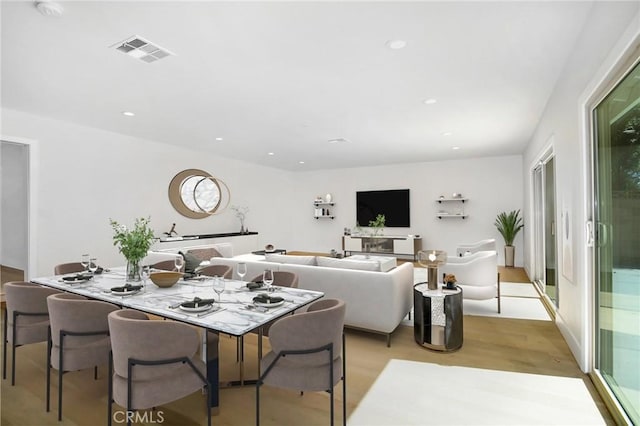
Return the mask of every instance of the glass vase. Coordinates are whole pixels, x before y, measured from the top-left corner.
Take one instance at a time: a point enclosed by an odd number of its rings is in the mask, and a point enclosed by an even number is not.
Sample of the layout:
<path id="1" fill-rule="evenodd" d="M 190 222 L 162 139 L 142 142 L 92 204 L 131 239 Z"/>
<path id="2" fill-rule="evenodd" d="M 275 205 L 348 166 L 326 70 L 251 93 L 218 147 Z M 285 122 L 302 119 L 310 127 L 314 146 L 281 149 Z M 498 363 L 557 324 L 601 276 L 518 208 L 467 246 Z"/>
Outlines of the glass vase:
<path id="1" fill-rule="evenodd" d="M 140 273 L 140 260 L 127 260 L 126 277 L 126 282 L 138 282 L 141 280 Z"/>

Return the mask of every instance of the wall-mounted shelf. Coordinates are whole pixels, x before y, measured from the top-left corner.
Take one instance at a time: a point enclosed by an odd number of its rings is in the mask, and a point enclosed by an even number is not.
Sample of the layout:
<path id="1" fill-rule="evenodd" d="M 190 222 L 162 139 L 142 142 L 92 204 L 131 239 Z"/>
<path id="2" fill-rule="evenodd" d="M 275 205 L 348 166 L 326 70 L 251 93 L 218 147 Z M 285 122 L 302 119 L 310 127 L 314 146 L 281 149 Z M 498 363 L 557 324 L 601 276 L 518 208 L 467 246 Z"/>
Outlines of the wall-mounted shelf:
<path id="1" fill-rule="evenodd" d="M 435 201 L 443 207 L 436 215 L 439 219 L 448 218 L 459 218 L 464 219 L 468 217 L 464 210 L 464 204 L 469 199 L 460 197 L 453 198 L 440 198 Z"/>
<path id="2" fill-rule="evenodd" d="M 314 200 L 313 204 L 315 208 L 314 213 L 314 219 L 335 219 L 335 216 L 331 214 L 332 209 L 328 208 L 333 206 L 336 204 L 333 202 L 327 202 L 318 200 Z"/>

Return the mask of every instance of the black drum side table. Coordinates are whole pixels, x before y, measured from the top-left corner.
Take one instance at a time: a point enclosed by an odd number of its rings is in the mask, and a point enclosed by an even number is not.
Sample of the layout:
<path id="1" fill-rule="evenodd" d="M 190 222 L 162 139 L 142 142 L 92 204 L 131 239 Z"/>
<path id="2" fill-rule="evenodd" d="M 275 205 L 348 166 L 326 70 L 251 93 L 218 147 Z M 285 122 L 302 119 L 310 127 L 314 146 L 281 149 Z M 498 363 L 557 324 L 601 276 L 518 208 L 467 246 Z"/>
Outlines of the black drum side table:
<path id="1" fill-rule="evenodd" d="M 429 349 L 441 351 L 451 351 L 459 349 L 463 343 L 463 321 L 462 290 L 459 286 L 452 290 L 442 289 L 441 285 L 437 290 L 429 290 L 426 282 L 414 285 L 414 338 L 417 343 Z"/>

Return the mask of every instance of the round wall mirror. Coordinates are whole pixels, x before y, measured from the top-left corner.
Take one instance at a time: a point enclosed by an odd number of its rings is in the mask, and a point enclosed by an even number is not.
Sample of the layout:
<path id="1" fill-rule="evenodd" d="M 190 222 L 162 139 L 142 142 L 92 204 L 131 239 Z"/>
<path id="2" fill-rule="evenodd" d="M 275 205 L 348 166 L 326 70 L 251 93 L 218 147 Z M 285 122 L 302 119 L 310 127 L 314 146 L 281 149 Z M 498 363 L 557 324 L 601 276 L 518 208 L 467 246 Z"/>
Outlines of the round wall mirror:
<path id="1" fill-rule="evenodd" d="M 186 217 L 198 219 L 207 217 L 220 212 L 227 206 L 230 198 L 228 188 L 224 182 L 214 177 L 205 171 L 197 169 L 187 169 L 177 174 L 171 181 L 169 188 L 169 199 L 174 208 L 181 214 Z M 226 203 L 221 208 L 221 206 L 226 191 Z"/>

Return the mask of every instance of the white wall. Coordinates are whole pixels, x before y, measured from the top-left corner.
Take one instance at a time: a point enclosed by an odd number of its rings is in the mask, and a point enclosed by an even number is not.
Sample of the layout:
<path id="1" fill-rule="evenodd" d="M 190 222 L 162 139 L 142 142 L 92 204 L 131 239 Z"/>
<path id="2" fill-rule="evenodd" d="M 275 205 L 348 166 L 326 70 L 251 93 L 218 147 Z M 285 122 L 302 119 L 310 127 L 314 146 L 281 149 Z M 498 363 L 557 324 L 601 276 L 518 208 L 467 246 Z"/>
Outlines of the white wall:
<path id="1" fill-rule="evenodd" d="M 530 183 L 530 171 L 546 149 L 549 140 L 553 140 L 556 163 L 556 223 L 560 223 L 563 206 L 570 211 L 573 254 L 573 279 L 569 280 L 559 268 L 558 275 L 559 308 L 557 312 L 557 324 L 584 372 L 590 369 L 592 306 L 593 284 L 589 275 L 589 263 L 590 249 L 586 247 L 585 223 L 590 217 L 587 176 L 589 152 L 589 130 L 586 120 L 588 115 L 587 100 L 593 97 L 612 67 L 619 62 L 621 54 L 630 50 L 628 46 L 635 38 L 637 44 L 640 34 L 640 2 L 619 3 L 595 2 L 584 29 L 567 62 L 536 131 L 524 155 L 525 209 L 531 218 L 533 213 L 532 199 L 533 189 Z M 533 249 L 526 250 L 525 265 L 528 270 L 533 270 Z M 557 265 L 563 265 L 561 245 L 557 243 Z M 525 239 L 532 243 L 532 227 L 525 228 Z"/>
<path id="2" fill-rule="evenodd" d="M 28 261 L 27 240 L 28 236 L 27 227 L 28 192 L 28 158 L 29 154 L 27 146 L 10 142 L 3 141 L 0 145 L 0 171 L 1 183 L 0 194 L 1 198 L 0 231 L 1 236 L 0 261 L 2 265 L 27 271 Z"/>
<path id="3" fill-rule="evenodd" d="M 448 161 L 318 171 L 297 174 L 294 186 L 294 195 L 297 201 L 292 207 L 290 218 L 295 232 L 293 238 L 295 249 L 318 251 L 340 250 L 343 227 L 354 228 L 356 221 L 356 190 L 410 189 L 411 228 L 387 228 L 384 233 L 392 235 L 418 234 L 423 236 L 423 249 L 442 249 L 454 255 L 457 243 L 472 242 L 487 238 L 496 238 L 499 247 L 500 263 L 504 264 L 503 240 L 494 225 L 496 215 L 500 212 L 522 208 L 522 159 L 520 155 Z M 467 219 L 439 219 L 435 216 L 441 206 L 435 201 L 440 195 L 449 196 L 455 192 L 469 199 L 464 206 Z M 313 219 L 313 202 L 315 196 L 331 193 L 336 204 L 333 208 L 334 220 Z M 516 240 L 516 265 L 522 266 L 524 249 L 521 233 Z"/>
<path id="4" fill-rule="evenodd" d="M 268 242 L 287 247 L 291 246 L 288 222 L 280 220 L 282 213 L 288 211 L 291 200 L 288 192 L 274 189 L 273 182 L 278 182 L 277 187 L 288 188 L 291 184 L 291 175 L 287 172 L 217 157 L 214 152 L 209 153 L 197 152 L 155 142 L 36 116 L 12 110 L 2 109 L 3 134 L 13 135 L 38 141 L 38 167 L 36 227 L 37 231 L 37 265 L 33 272 L 42 276 L 52 273 L 54 264 L 78 260 L 80 255 L 87 252 L 97 256 L 101 264 L 110 265 L 123 264 L 123 258 L 112 244 L 112 231 L 109 225 L 109 218 L 131 225 L 135 217 L 150 216 L 152 225 L 158 235 L 169 230 L 174 221 L 179 234 L 194 234 L 238 231 L 241 225 L 230 210 L 210 218 L 197 220 L 185 218 L 177 213 L 169 203 L 167 189 L 170 181 L 177 172 L 189 168 L 200 168 L 225 181 L 232 193 L 231 203 L 250 207 L 246 223 L 249 229 L 259 231 L 259 247 Z"/>

